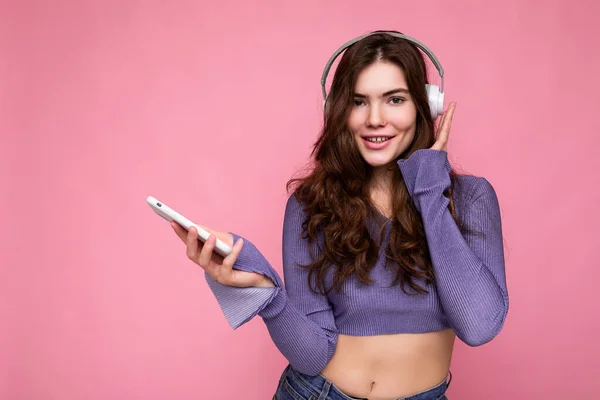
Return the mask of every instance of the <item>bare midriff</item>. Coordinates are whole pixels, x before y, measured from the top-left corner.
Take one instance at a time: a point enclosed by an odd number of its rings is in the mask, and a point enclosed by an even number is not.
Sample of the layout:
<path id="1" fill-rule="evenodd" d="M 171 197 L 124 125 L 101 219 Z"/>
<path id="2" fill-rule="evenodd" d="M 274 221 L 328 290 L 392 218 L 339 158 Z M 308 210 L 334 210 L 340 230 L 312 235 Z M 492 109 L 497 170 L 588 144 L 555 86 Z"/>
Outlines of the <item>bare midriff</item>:
<path id="1" fill-rule="evenodd" d="M 448 375 L 455 338 L 454 331 L 447 330 L 418 334 L 404 334 L 382 335 L 364 337 L 339 335 L 335 353 L 321 374 L 328 379 L 341 391 L 349 396 L 374 400 L 393 400 L 425 391 L 443 382 Z"/>

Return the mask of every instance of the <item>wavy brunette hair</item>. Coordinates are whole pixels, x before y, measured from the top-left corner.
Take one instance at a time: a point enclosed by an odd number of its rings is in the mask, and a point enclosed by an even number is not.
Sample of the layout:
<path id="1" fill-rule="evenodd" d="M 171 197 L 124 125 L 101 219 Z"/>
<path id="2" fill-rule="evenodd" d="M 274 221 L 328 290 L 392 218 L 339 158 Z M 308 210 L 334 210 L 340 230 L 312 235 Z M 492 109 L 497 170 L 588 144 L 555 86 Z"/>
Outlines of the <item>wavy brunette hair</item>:
<path id="1" fill-rule="evenodd" d="M 369 232 L 366 222 L 369 217 L 382 217 L 371 200 L 369 192 L 369 185 L 374 169 L 362 158 L 354 138 L 347 125 L 354 98 L 354 88 L 359 74 L 367 67 L 378 61 L 393 63 L 403 71 L 411 97 L 417 109 L 415 138 L 410 146 L 398 159 L 408 158 L 416 150 L 429 148 L 435 143 L 434 124 L 430 112 L 426 90 L 427 72 L 423 56 L 413 43 L 378 31 L 347 48 L 336 70 L 325 106 L 324 125 L 311 153 L 314 163 L 311 172 L 306 177 L 290 179 L 286 186 L 289 192 L 291 186 L 295 186 L 294 193 L 299 202 L 303 204 L 307 217 L 303 224 L 303 237 L 311 244 L 318 241 L 318 234 L 323 234 L 323 243 L 317 254 L 312 254 L 312 263 L 300 267 L 309 268 L 309 284 L 312 290 L 316 291 L 311 282 L 316 282 L 320 292 L 325 293 L 332 289 L 340 290 L 345 280 L 355 273 L 362 283 L 371 283 L 370 272 L 376 262 L 382 244 L 381 237 L 377 242 Z M 397 272 L 393 285 L 400 285 L 407 294 L 406 284 L 418 293 L 427 293 L 427 289 L 418 285 L 417 279 L 428 285 L 435 280 L 422 220 L 408 192 L 397 164 L 393 162 L 388 166 L 393 172 L 391 232 L 386 255 L 388 262 Z M 459 228 L 464 229 L 456 214 L 452 196 L 457 174 L 453 169 L 450 173 L 452 186 L 444 195 L 450 199 L 449 209 Z M 330 267 L 334 268 L 332 286 L 325 290 L 325 277 Z"/>

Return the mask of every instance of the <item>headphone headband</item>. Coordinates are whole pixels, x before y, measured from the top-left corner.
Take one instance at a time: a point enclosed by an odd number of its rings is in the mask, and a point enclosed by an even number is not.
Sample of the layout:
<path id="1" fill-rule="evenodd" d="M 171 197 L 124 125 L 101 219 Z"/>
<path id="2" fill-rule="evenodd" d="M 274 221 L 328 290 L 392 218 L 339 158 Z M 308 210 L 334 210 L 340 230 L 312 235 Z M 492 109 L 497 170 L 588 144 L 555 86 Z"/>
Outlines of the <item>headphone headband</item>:
<path id="1" fill-rule="evenodd" d="M 323 72 L 321 79 L 321 86 L 324 99 L 326 99 L 327 95 L 325 87 L 326 81 L 330 68 L 337 57 L 347 48 L 366 37 L 377 34 L 387 34 L 396 37 L 408 40 L 414 44 L 426 54 L 435 66 L 441 78 L 441 88 L 440 92 L 443 93 L 444 87 L 444 72 L 441 64 L 432 51 L 427 48 L 424 44 L 410 37 L 403 34 L 391 31 L 379 31 L 375 32 L 372 32 L 358 37 L 349 41 L 340 47 L 330 58 Z"/>

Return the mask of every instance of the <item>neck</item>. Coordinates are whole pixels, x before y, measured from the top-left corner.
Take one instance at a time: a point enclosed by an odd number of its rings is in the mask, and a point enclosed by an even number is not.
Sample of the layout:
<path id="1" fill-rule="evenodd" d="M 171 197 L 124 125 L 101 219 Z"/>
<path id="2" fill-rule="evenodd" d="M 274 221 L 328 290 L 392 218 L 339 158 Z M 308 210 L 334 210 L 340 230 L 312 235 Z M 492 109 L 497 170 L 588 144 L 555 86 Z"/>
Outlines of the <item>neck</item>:
<path id="1" fill-rule="evenodd" d="M 370 198 L 374 207 L 383 215 L 387 218 L 390 219 L 392 215 L 392 187 L 393 171 L 385 167 L 379 167 L 374 170 L 370 185 L 369 184 Z"/>
<path id="2" fill-rule="evenodd" d="M 371 192 L 384 192 L 386 193 L 390 191 L 392 187 L 393 171 L 387 166 L 375 167 L 371 179 L 370 186 Z"/>

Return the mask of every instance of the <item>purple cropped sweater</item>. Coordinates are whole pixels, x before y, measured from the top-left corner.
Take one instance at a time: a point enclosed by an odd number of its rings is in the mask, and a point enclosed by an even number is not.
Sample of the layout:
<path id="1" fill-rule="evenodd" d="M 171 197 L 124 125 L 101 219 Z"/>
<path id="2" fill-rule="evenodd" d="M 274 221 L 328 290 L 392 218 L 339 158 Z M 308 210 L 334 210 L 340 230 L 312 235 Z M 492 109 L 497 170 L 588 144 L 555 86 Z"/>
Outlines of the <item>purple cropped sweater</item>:
<path id="1" fill-rule="evenodd" d="M 384 267 L 385 259 L 384 251 L 389 237 L 385 234 L 379 258 L 370 275 L 375 282 L 366 286 L 353 276 L 345 282 L 342 293 L 333 290 L 327 295 L 313 294 L 308 285 L 308 271 L 297 265 L 311 263 L 308 241 L 301 238 L 301 226 L 305 216 L 302 206 L 292 194 L 287 202 L 283 226 L 283 266 L 285 285 L 277 273 L 252 243 L 247 240 L 233 268 L 267 275 L 274 283 L 274 288 L 238 288 L 220 284 L 205 274 L 207 281 L 230 325 L 235 329 L 258 315 L 262 318 L 276 346 L 296 370 L 309 375 L 319 374 L 334 354 L 338 334 L 361 336 L 403 333 L 421 333 L 451 328 L 464 343 L 473 346 L 485 344 L 495 337 L 502 328 L 508 309 L 508 296 L 506 284 L 501 219 L 497 196 L 491 184 L 484 178 L 460 175 L 454 194 L 457 215 L 471 228 L 484 234 L 461 234 L 448 209 L 449 200 L 442 194 L 450 185 L 450 165 L 445 151 L 424 149 L 415 152 L 407 160 L 400 160 L 398 164 L 409 192 L 422 218 L 435 276 L 435 284 L 427 286 L 428 294 L 405 294 L 399 286 L 390 286 L 396 273 Z M 390 223 L 388 219 L 386 229 L 389 234 Z M 232 233 L 235 242 L 240 236 Z"/>

